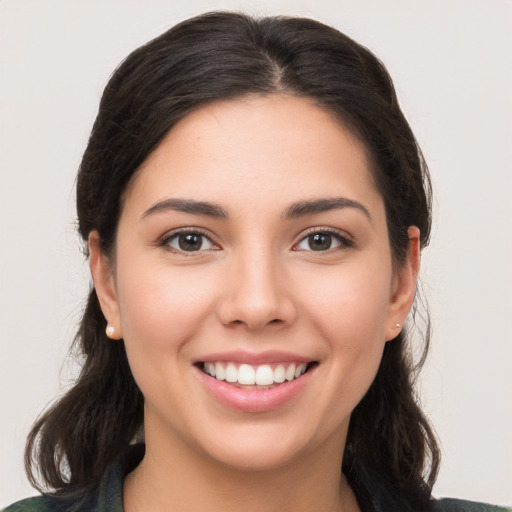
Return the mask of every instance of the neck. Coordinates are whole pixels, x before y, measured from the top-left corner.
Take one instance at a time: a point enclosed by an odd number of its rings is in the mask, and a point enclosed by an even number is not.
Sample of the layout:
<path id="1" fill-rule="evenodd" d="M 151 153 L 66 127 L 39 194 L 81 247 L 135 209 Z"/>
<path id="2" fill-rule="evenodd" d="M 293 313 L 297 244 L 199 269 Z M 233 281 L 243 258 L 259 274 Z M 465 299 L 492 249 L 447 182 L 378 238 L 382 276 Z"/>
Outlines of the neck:
<path id="1" fill-rule="evenodd" d="M 123 501 L 125 512 L 166 511 L 171 505 L 173 510 L 221 512 L 273 512 L 277 509 L 281 512 L 321 510 L 325 512 L 355 512 L 359 510 L 354 496 L 341 471 L 344 442 L 337 439 L 329 440 L 310 453 L 306 453 L 277 468 L 258 470 L 242 470 L 225 465 L 178 442 L 156 443 L 146 431 L 146 453 L 142 462 L 125 480 Z"/>

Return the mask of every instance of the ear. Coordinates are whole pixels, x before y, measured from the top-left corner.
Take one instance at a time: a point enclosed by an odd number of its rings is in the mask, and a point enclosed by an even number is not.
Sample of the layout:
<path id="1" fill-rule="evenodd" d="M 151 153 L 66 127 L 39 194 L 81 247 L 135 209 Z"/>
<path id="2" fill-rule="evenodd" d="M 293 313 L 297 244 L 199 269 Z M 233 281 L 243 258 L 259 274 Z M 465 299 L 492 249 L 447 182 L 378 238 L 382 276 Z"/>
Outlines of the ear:
<path id="1" fill-rule="evenodd" d="M 407 255 L 405 262 L 395 272 L 392 284 L 390 301 L 388 309 L 386 337 L 386 341 L 394 339 L 400 332 L 403 326 L 414 301 L 417 279 L 420 266 L 420 230 L 415 226 L 409 226 L 408 231 L 409 243 Z"/>
<path id="2" fill-rule="evenodd" d="M 109 326 L 114 328 L 113 333 L 109 337 L 113 339 L 118 339 L 122 338 L 118 299 L 116 290 L 113 265 L 101 249 L 99 233 L 95 230 L 89 234 L 88 240 L 90 267 L 94 285 L 101 309 Z"/>

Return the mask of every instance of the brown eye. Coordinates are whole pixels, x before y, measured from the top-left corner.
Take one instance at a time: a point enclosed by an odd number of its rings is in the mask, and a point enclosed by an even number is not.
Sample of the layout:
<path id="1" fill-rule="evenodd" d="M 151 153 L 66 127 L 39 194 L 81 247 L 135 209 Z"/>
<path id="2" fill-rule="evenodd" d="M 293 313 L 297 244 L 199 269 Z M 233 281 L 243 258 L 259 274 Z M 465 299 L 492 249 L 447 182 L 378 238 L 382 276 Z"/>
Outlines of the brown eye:
<path id="1" fill-rule="evenodd" d="M 308 243 L 311 250 L 316 251 L 321 251 L 330 249 L 332 244 L 332 236 L 328 234 L 318 233 L 308 236 Z"/>
<path id="2" fill-rule="evenodd" d="M 198 232 L 180 232 L 173 235 L 165 240 L 164 244 L 177 252 L 195 252 L 213 249 L 216 248 L 215 244 L 206 236 Z"/>
<path id="3" fill-rule="evenodd" d="M 195 234 L 187 234 L 185 235 L 180 235 L 178 238 L 178 244 L 180 249 L 186 251 L 195 251 L 200 250 L 203 243 L 202 236 Z"/>
<path id="4" fill-rule="evenodd" d="M 305 251 L 311 251 L 320 252 L 345 247 L 349 247 L 352 245 L 350 241 L 335 233 L 323 232 L 319 231 L 311 233 L 303 238 L 294 248 L 294 250 Z"/>

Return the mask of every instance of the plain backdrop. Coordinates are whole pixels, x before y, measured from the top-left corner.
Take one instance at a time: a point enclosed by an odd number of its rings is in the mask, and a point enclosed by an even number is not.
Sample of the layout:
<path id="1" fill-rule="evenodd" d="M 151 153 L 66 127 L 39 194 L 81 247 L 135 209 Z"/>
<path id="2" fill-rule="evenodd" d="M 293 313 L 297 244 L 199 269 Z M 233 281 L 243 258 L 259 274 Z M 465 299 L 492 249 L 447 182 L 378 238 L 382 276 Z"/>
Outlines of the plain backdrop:
<path id="1" fill-rule="evenodd" d="M 426 155 L 434 181 L 435 213 L 432 245 L 423 257 L 423 280 L 432 311 L 434 330 L 432 351 L 420 383 L 422 401 L 435 426 L 443 446 L 443 463 L 435 494 L 512 505 L 512 226 L 512 2 L 504 0 L 316 0 L 250 1 L 184 0 L 148 1 L 64 0 L 56 1 L 0 0 L 0 507 L 33 493 L 24 476 L 22 458 L 24 441 L 31 424 L 41 409 L 69 384 L 77 368 L 66 356 L 89 284 L 89 274 L 75 230 L 74 177 L 94 119 L 102 89 L 114 68 L 130 51 L 184 18 L 212 9 L 239 9 L 256 15 L 285 13 L 313 17 L 332 25 L 369 47 L 384 61 L 394 79 L 401 104 Z"/>

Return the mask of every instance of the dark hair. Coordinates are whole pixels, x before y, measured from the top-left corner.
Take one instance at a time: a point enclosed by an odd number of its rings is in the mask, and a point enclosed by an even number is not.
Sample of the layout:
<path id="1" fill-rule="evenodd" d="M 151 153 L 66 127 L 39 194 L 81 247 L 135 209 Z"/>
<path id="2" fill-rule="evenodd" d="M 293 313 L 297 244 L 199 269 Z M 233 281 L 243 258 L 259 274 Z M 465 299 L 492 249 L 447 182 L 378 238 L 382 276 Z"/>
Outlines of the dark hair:
<path id="1" fill-rule="evenodd" d="M 85 241 L 92 230 L 98 230 L 102 250 L 108 253 L 114 244 L 125 189 L 139 167 L 180 119 L 209 102 L 251 95 L 289 94 L 312 99 L 321 107 L 336 115 L 363 143 L 371 157 L 373 174 L 385 203 L 391 250 L 396 264 L 403 263 L 409 243 L 407 230 L 412 224 L 420 228 L 422 248 L 428 243 L 430 232 L 430 184 L 427 168 L 416 140 L 399 107 L 391 79 L 381 62 L 368 50 L 335 29 L 309 19 L 278 17 L 255 19 L 239 13 L 221 12 L 202 15 L 181 23 L 135 51 L 116 70 L 105 89 L 77 178 L 77 207 L 80 233 Z M 123 344 L 110 342 L 105 334 L 106 323 L 93 288 L 90 293 L 76 341 L 84 358 L 82 371 L 74 386 L 36 422 L 29 436 L 26 451 L 27 472 L 34 486 L 68 492 L 96 484 L 109 464 L 121 453 L 143 427 L 143 397 L 131 374 Z M 439 452 L 432 430 L 418 405 L 413 386 L 417 368 L 413 366 L 404 331 L 386 345 L 378 374 L 367 393 L 352 414 L 343 466 L 357 466 L 371 474 L 385 475 L 386 480 L 412 502 L 428 500 L 438 470 Z M 429 338 L 427 329 L 425 344 L 426 353 Z"/>

